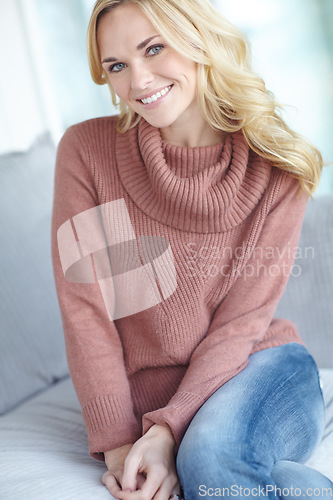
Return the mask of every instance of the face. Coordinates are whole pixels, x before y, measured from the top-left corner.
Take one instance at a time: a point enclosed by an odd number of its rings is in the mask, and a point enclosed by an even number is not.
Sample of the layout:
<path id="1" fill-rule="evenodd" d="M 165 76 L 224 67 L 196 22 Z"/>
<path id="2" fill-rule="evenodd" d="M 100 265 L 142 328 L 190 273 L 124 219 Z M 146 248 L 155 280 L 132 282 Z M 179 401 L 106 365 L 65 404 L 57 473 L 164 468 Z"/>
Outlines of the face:
<path id="1" fill-rule="evenodd" d="M 161 128 L 177 124 L 181 127 L 191 124 L 198 113 L 199 106 L 196 99 L 196 64 L 176 51 L 167 44 L 137 4 L 125 4 L 117 7 L 112 11 L 104 15 L 100 21 L 97 34 L 98 44 L 102 65 L 115 92 L 131 109 L 140 115 L 153 126 Z"/>

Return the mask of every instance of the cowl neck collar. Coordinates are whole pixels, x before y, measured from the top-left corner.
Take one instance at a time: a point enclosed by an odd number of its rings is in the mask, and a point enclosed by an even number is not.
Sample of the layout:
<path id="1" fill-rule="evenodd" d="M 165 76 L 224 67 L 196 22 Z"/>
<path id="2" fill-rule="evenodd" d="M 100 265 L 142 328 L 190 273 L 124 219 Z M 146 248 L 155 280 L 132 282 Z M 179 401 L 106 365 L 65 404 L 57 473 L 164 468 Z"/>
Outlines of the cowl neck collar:
<path id="1" fill-rule="evenodd" d="M 162 140 L 160 131 L 141 118 L 138 125 L 124 134 L 117 134 L 116 145 L 116 155 L 118 172 L 123 186 L 136 205 L 150 217 L 164 224 L 184 231 L 200 233 L 212 233 L 225 231 L 237 226 L 254 210 L 268 185 L 271 171 L 269 163 L 250 149 L 241 131 L 229 134 L 223 146 L 219 144 L 211 146 L 188 148 L 169 144 Z"/>

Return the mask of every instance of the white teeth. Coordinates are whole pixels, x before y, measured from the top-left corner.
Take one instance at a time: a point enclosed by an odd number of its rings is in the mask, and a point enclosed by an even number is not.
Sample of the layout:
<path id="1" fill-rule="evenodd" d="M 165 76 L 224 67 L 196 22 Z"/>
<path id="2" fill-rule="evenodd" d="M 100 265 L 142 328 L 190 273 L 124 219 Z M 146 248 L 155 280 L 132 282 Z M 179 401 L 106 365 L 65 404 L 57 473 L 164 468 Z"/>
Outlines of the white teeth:
<path id="1" fill-rule="evenodd" d="M 144 104 L 148 104 L 158 100 L 161 97 L 166 94 L 170 90 L 172 86 L 170 85 L 161 91 L 145 99 L 141 99 L 141 100 Z"/>

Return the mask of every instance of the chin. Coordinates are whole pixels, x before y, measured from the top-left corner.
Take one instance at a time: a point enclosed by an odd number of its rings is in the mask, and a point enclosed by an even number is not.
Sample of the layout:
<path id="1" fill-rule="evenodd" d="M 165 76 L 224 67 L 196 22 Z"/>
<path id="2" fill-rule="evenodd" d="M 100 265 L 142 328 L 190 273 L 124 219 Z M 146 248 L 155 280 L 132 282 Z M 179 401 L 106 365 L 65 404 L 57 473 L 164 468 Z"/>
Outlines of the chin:
<path id="1" fill-rule="evenodd" d="M 140 115 L 151 125 L 156 128 L 165 128 L 172 125 L 175 121 L 175 119 L 170 117 L 155 116 L 143 115 L 144 114 Z"/>

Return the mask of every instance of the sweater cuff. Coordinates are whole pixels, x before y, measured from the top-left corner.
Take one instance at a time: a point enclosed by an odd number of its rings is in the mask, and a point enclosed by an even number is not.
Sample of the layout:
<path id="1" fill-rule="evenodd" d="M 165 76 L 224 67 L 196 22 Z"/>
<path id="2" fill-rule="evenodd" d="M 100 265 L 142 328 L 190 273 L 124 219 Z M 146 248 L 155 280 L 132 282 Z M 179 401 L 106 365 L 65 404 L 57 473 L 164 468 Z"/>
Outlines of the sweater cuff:
<path id="1" fill-rule="evenodd" d="M 82 413 L 86 426 L 88 437 L 90 455 L 98 460 L 104 460 L 104 452 L 112 450 L 124 445 L 133 443 L 141 437 L 141 427 L 134 414 L 131 401 L 129 401 L 121 395 L 103 395 L 91 400 L 86 404 L 82 406 Z"/>
<path id="2" fill-rule="evenodd" d="M 204 402 L 204 399 L 191 393 L 183 392 L 177 392 L 165 407 L 145 414 L 142 419 L 142 436 L 155 424 L 162 425 L 168 425 L 172 431 L 176 444 L 178 450 L 182 439 L 192 419 Z"/>

